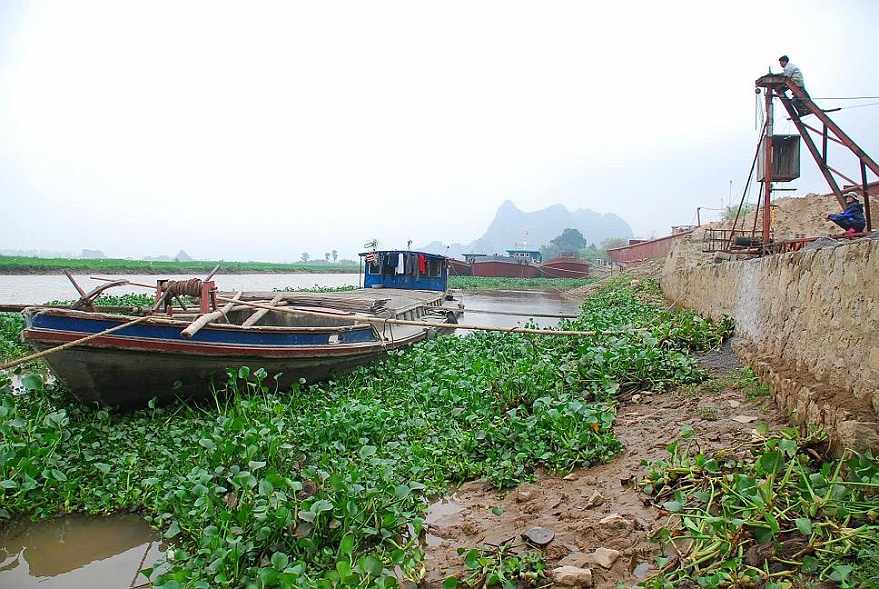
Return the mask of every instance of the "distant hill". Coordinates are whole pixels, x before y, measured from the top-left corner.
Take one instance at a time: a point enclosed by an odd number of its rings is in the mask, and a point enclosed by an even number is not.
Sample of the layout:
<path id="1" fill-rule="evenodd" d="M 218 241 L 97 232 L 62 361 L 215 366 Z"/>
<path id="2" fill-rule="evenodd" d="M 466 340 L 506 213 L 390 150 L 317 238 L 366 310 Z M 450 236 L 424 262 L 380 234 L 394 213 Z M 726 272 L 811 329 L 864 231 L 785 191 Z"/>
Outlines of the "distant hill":
<path id="1" fill-rule="evenodd" d="M 543 210 L 527 213 L 520 210 L 508 199 L 500 207 L 491 223 L 483 236 L 468 244 L 453 244 L 447 247 L 438 241 L 423 247 L 423 251 L 443 254 L 461 259 L 465 253 L 502 254 L 508 249 L 538 249 L 557 237 L 568 227 L 579 230 L 589 244 L 597 245 L 609 238 L 631 238 L 634 234 L 628 223 L 614 213 L 600 214 L 588 209 L 578 209 L 572 212 L 563 205 L 553 205 Z"/>
<path id="2" fill-rule="evenodd" d="M 194 260 L 183 250 L 180 250 L 175 257 L 171 257 L 166 255 L 151 257 L 144 257 L 143 260 L 146 261 L 161 261 L 165 262 L 169 261 L 184 262 L 190 262 Z"/>

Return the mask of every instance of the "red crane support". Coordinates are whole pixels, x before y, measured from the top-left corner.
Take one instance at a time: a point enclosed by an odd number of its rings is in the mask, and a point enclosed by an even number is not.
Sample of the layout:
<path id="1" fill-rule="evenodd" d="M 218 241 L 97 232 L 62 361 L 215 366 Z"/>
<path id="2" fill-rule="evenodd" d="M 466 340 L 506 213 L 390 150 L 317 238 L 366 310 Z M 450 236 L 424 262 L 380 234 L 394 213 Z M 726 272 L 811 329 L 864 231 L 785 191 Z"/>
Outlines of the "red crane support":
<path id="1" fill-rule="evenodd" d="M 867 232 L 872 230 L 868 186 L 867 169 L 879 178 L 879 165 L 872 159 L 830 119 L 828 115 L 814 103 L 802 88 L 797 85 L 789 78 L 781 74 L 767 74 L 757 79 L 755 85 L 766 90 L 768 103 L 775 96 L 780 98 L 791 119 L 841 206 L 845 208 L 845 200 L 835 176 L 841 177 L 860 190 L 864 203 Z M 858 159 L 861 177 L 860 182 L 853 180 L 829 165 L 827 147 L 830 140 L 846 148 Z M 771 175 L 771 136 L 766 143 L 766 173 L 764 179 L 767 187 L 764 205 L 768 214 Z M 823 131 L 802 122 L 802 116 L 814 115 L 823 125 Z M 822 149 L 819 150 L 809 131 L 819 134 L 822 138 Z M 799 115 L 793 104 L 794 100 L 808 113 Z M 787 88 L 794 98 L 787 98 L 784 92 Z M 764 215 L 764 219 L 768 220 L 768 215 Z M 764 245 L 769 241 L 764 238 Z M 766 110 L 771 114 L 771 108 Z"/>

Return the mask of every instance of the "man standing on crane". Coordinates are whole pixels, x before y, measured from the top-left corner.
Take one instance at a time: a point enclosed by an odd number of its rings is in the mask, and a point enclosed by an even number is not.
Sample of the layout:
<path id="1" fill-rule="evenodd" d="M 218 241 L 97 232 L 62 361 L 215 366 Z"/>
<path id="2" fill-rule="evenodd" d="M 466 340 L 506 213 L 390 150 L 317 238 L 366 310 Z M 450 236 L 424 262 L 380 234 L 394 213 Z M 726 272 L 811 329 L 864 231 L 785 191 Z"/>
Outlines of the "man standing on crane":
<path id="1" fill-rule="evenodd" d="M 787 55 L 782 55 L 779 59 L 779 63 L 783 69 L 782 74 L 786 77 L 790 78 L 793 83 L 799 87 L 808 99 L 809 95 L 804 86 L 804 79 L 801 70 L 795 64 L 791 63 Z M 801 117 L 810 114 L 805 102 L 795 97 L 792 102 L 797 114 Z M 786 98 L 786 89 L 782 91 L 782 96 Z"/>

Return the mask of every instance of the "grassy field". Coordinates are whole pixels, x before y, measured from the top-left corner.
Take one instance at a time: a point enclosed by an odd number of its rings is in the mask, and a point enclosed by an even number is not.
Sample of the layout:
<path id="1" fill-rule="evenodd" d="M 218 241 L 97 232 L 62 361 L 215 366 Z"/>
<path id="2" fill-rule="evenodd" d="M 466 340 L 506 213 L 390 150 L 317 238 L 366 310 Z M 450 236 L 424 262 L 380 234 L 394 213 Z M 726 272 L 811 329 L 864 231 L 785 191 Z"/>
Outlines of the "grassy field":
<path id="1" fill-rule="evenodd" d="M 207 261 L 171 262 L 116 259 L 43 258 L 11 256 L 0 256 L 0 274 L 21 274 L 60 273 L 65 270 L 95 272 L 139 274 L 207 274 L 218 265 L 223 273 L 356 273 L 360 267 L 354 261 L 345 261 L 333 263 L 324 261 L 314 261 L 292 264 L 253 262 Z"/>

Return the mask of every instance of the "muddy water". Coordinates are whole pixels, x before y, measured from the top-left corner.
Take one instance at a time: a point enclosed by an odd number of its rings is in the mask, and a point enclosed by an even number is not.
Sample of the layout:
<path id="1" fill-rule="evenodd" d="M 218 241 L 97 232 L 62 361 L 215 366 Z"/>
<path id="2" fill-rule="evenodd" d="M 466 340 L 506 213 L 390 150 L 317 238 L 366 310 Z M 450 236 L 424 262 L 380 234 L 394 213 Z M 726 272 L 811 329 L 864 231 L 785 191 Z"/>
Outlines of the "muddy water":
<path id="1" fill-rule="evenodd" d="M 359 274 L 225 274 L 219 273 L 212 278 L 219 289 L 229 291 L 244 289 L 257 291 L 288 288 L 298 288 L 356 286 L 360 284 Z M 0 275 L 0 304 L 41 304 L 55 300 L 70 300 L 79 298 L 79 293 L 68 278 L 62 274 L 50 275 Z M 184 279 L 192 276 L 140 275 L 111 275 L 103 278 L 124 279 L 132 283 L 148 285 L 154 288 L 158 279 Z M 96 280 L 87 275 L 73 275 L 74 280 L 86 293 L 108 282 L 103 280 Z M 150 289 L 132 284 L 115 287 L 109 290 L 108 294 L 119 295 L 133 293 L 150 293 Z"/>
<path id="2" fill-rule="evenodd" d="M 470 325 L 483 325 L 491 327 L 525 327 L 530 318 L 540 327 L 552 327 L 558 323 L 560 316 L 575 316 L 579 315 L 580 303 L 566 299 L 558 291 L 492 290 L 465 292 L 463 298 L 465 312 L 461 322 Z"/>
<path id="3" fill-rule="evenodd" d="M 0 529 L 0 587 L 8 588 L 73 589 L 81 588 L 102 589 L 119 589 L 143 586 L 148 580 L 137 571 L 151 566 L 160 558 L 164 549 L 157 535 L 142 518 L 135 515 L 117 515 L 106 517 L 69 516 L 60 519 L 37 523 L 15 520 L 3 523 Z"/>
<path id="4" fill-rule="evenodd" d="M 0 522 L 0 588 L 118 589 L 143 586 L 147 579 L 137 574 L 140 569 L 152 566 L 161 558 L 163 550 L 158 536 L 139 516 L 120 515 L 102 518 L 73 516 L 35 524 L 27 522 Z M 559 315 L 577 315 L 580 304 L 563 298 L 557 291 L 496 290 L 464 293 L 465 314 L 463 320 L 466 324 L 506 328 L 525 325 L 531 317 L 541 328 L 556 325 Z M 0 303 L 36 303 L 77 297 L 76 291 L 65 276 L 51 275 L 19 276 L 1 275 L 0 280 Z M 233 290 L 244 287 L 261 290 L 288 287 L 357 285 L 357 275 L 322 275 L 241 275 L 219 276 L 215 279 L 220 288 Z M 433 506 L 432 516 L 436 518 L 438 512 L 453 512 L 458 506 L 453 500 Z M 131 282 L 155 283 L 156 276 L 127 276 Z M 86 291 L 99 284 L 84 277 L 74 277 Z M 144 289 L 131 288 L 130 292 L 144 292 Z"/>

